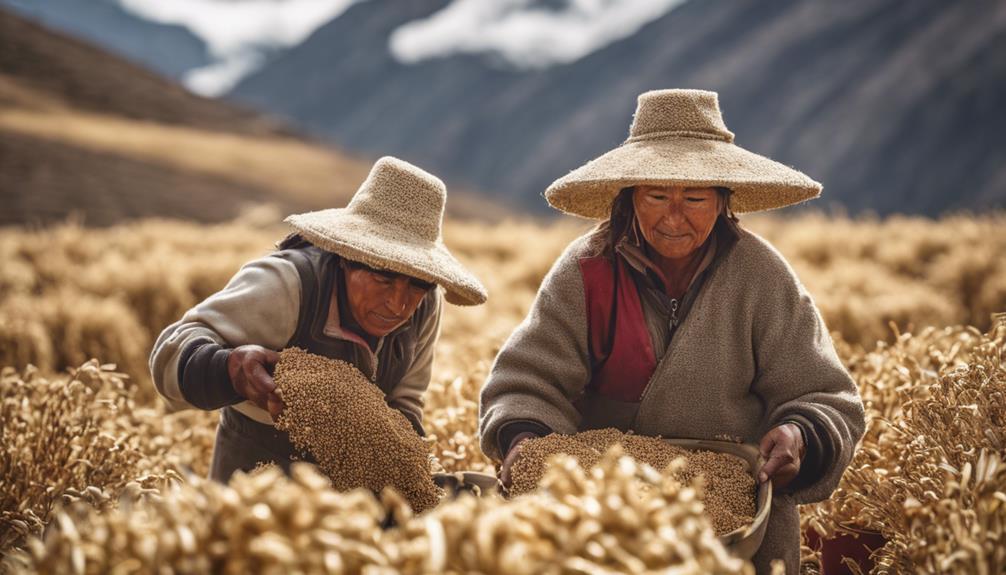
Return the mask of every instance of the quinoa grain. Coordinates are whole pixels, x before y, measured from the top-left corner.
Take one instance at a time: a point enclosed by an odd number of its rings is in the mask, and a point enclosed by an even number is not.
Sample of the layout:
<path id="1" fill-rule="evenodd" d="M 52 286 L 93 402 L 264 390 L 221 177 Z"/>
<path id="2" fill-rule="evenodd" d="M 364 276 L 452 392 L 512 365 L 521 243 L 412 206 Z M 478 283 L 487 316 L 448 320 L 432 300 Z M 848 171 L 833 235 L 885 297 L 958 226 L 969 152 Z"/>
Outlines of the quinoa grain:
<path id="1" fill-rule="evenodd" d="M 430 456 L 424 443 L 404 416 L 387 405 L 382 392 L 351 364 L 312 354 L 295 347 L 281 351 L 274 375 L 279 395 L 286 406 L 276 422 L 277 429 L 288 431 L 292 443 L 300 450 L 313 456 L 319 468 L 330 478 L 335 489 L 346 491 L 362 486 L 378 494 L 386 487 L 392 487 L 400 492 L 418 513 L 433 507 L 440 501 L 440 491 L 432 481 Z"/>
<path id="2" fill-rule="evenodd" d="M 755 514 L 755 482 L 744 461 L 732 455 L 707 451 L 693 451 L 669 444 L 660 438 L 624 433 L 612 428 L 580 432 L 574 435 L 551 434 L 545 437 L 533 439 L 522 444 L 520 454 L 511 469 L 512 483 L 510 494 L 515 495 L 533 492 L 547 472 L 549 457 L 560 454 L 574 458 L 582 468 L 590 470 L 601 458 L 602 453 L 617 444 L 632 458 L 668 474 L 679 482 L 690 483 L 701 476 L 705 486 L 705 510 L 719 536 L 750 524 Z M 678 459 L 684 460 L 684 465 L 671 465 Z"/>

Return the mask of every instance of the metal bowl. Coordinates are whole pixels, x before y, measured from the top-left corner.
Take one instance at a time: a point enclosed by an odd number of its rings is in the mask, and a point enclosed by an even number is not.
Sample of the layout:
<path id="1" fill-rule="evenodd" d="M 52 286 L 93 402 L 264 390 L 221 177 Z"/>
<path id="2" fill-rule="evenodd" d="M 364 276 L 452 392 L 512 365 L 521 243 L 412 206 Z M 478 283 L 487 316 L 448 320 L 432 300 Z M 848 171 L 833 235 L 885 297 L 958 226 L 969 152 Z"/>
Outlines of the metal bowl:
<path id="1" fill-rule="evenodd" d="M 723 441 L 683 439 L 664 439 L 666 443 L 690 450 L 703 450 L 734 455 L 745 461 L 749 472 L 757 485 L 755 516 L 751 524 L 737 529 L 720 537 L 721 542 L 734 555 L 743 559 L 751 559 L 760 547 L 766 531 L 772 500 L 772 491 L 771 482 L 758 484 L 757 476 L 765 462 L 756 446 Z M 447 491 L 449 497 L 455 497 L 466 492 L 479 496 L 503 492 L 502 486 L 494 475 L 476 472 L 433 473 L 434 482 Z"/>
<path id="2" fill-rule="evenodd" d="M 751 559 L 760 547 L 766 531 L 772 502 L 772 485 L 770 481 L 759 484 L 757 479 L 765 460 L 761 456 L 758 447 L 753 445 L 711 440 L 675 439 L 663 439 L 668 443 L 685 449 L 709 451 L 734 455 L 745 461 L 749 472 L 754 479 L 757 486 L 755 515 L 751 524 L 720 536 L 720 540 L 732 554 L 743 559 Z"/>

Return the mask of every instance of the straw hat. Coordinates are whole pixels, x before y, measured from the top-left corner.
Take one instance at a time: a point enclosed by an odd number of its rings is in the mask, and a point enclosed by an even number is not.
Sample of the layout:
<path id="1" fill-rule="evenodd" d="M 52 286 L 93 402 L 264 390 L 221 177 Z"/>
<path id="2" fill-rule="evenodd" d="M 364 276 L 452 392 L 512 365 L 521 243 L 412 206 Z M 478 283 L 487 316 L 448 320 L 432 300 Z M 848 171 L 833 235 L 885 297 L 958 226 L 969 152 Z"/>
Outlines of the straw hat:
<path id="1" fill-rule="evenodd" d="M 623 144 L 557 180 L 546 190 L 545 197 L 552 206 L 566 213 L 592 218 L 608 218 L 613 199 L 622 188 L 640 184 L 704 187 L 725 187 L 732 190 L 731 207 L 734 212 L 749 212 L 779 208 L 819 197 L 822 185 L 800 172 L 733 144 L 734 134 L 726 128 L 720 112 L 716 93 L 697 90 L 660 90 L 643 93 L 639 98 L 629 137 Z"/>
<path id="2" fill-rule="evenodd" d="M 376 162 L 367 178 L 345 208 L 329 209 L 288 216 L 285 221 L 312 244 L 351 260 L 441 285 L 446 291 L 446 301 L 458 305 L 477 305 L 486 302 L 487 293 L 480 281 L 456 260 L 443 243 L 441 229 L 447 190 L 441 180 L 413 165 L 392 157 L 384 157 Z"/>

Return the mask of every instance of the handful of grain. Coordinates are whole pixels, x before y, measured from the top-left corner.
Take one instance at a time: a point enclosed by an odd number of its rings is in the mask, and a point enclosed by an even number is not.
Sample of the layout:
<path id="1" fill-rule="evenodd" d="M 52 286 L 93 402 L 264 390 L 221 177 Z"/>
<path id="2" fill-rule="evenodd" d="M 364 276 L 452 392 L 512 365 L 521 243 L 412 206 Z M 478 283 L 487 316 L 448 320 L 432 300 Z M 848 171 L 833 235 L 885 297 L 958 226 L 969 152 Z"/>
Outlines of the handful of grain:
<path id="1" fill-rule="evenodd" d="M 277 429 L 287 431 L 295 447 L 312 455 L 320 469 L 330 478 L 335 489 L 345 492 L 362 486 L 378 494 L 389 485 L 402 494 L 418 513 L 439 503 L 439 490 L 432 481 L 430 456 L 424 443 L 404 416 L 386 404 L 383 394 L 362 373 L 349 363 L 312 354 L 296 347 L 281 351 L 274 376 L 278 392 L 286 407 L 277 420 Z"/>
<path id="2" fill-rule="evenodd" d="M 624 433 L 612 428 L 582 432 L 572 435 L 552 434 L 542 438 L 532 439 L 522 444 L 520 454 L 511 469 L 512 485 L 509 494 L 516 495 L 534 491 L 546 474 L 548 458 L 559 453 L 574 457 L 585 470 L 595 466 L 611 445 L 619 444 L 627 455 L 658 470 L 666 470 L 677 481 L 688 485 L 697 476 L 702 475 L 705 482 L 705 508 L 717 534 L 722 535 L 752 523 L 755 512 L 755 483 L 743 460 L 733 455 L 708 451 L 692 451 L 671 445 L 659 438 Z M 670 463 L 679 458 L 685 459 L 686 465 L 669 468 Z"/>

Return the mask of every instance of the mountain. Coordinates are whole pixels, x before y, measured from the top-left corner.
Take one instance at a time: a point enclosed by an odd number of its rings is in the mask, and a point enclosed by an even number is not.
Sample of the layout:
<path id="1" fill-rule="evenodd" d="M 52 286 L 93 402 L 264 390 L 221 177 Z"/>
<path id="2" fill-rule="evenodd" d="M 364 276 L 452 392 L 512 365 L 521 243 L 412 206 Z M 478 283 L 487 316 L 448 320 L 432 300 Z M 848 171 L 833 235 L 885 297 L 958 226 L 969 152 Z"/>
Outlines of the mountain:
<path id="1" fill-rule="evenodd" d="M 82 111 L 114 115 L 137 120 L 254 135 L 273 135 L 288 131 L 281 123 L 267 119 L 259 113 L 221 102 L 193 95 L 177 84 L 134 63 L 124 60 L 88 43 L 63 35 L 31 21 L 0 9 L 0 76 L 8 83 Z M 29 106 L 39 104 L 27 96 L 15 101 L 11 91 L 6 92 L 8 103 Z"/>
<path id="2" fill-rule="evenodd" d="M 123 9 L 116 0 L 0 0 L 0 7 L 6 7 L 12 11 L 45 26 L 99 45 L 106 49 L 168 77 L 179 80 L 190 70 L 210 64 L 211 58 L 206 43 L 182 26 L 161 24 L 142 19 Z"/>
<path id="3" fill-rule="evenodd" d="M 48 223 L 76 215 L 87 224 L 104 225 L 131 218 L 157 216 L 216 221 L 233 218 L 245 209 L 266 202 L 290 212 L 343 204 L 365 177 L 370 163 L 301 137 L 277 122 L 227 103 L 198 97 L 160 76 L 81 41 L 70 38 L 0 9 L 0 206 L 0 224 Z"/>
<path id="4" fill-rule="evenodd" d="M 391 57 L 387 38 L 399 25 L 431 15 L 445 6 L 448 0 L 370 0 L 356 5 L 239 84 L 229 97 L 284 117 L 351 150 L 369 154 L 393 153 L 429 167 L 435 172 L 535 210 L 547 209 L 539 194 L 551 181 L 624 140 L 639 92 L 672 86 L 717 90 L 725 118 L 739 145 L 799 168 L 825 184 L 824 206 L 839 203 L 852 212 L 937 214 L 958 209 L 980 210 L 1006 206 L 1006 148 L 996 141 L 1006 122 L 999 108 L 1006 95 L 1006 21 L 1006 3 L 987 0 L 972 2 L 869 0 L 839 3 L 792 0 L 691 0 L 627 37 L 572 63 L 539 70 L 516 70 L 493 57 L 459 54 L 406 66 Z"/>
<path id="5" fill-rule="evenodd" d="M 277 121 L 226 102 L 196 96 L 163 77 L 87 43 L 53 31 L 0 8 L 0 206 L 0 225 L 56 222 L 75 215 L 89 225 L 109 225 L 127 219 L 156 216 L 211 221 L 231 219 L 264 202 L 286 213 L 344 205 L 368 173 L 373 158 L 351 155 L 301 135 Z M 448 213 L 454 216 L 505 217 L 509 212 L 483 197 L 452 185 Z"/>

